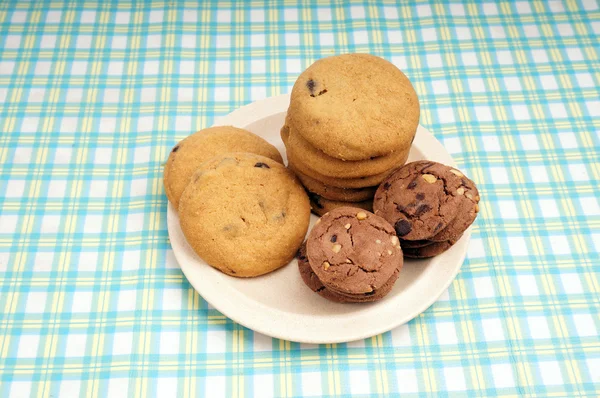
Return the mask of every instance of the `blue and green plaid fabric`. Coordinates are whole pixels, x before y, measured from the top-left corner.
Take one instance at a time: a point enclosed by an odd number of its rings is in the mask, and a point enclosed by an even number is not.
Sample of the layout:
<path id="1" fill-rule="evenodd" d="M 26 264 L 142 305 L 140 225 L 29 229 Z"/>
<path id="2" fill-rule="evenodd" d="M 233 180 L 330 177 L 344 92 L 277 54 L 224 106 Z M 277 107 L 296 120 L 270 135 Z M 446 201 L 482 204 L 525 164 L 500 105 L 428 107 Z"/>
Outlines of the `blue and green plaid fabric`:
<path id="1" fill-rule="evenodd" d="M 580 397 L 600 395 L 600 12 L 598 0 L 470 2 L 327 2 L 147 1 L 6 1 L 0 1 L 0 396 L 76 397 L 81 396 L 334 396 L 355 395 L 474 396 L 511 395 Z M 437 303 L 408 324 L 362 342 L 316 346 L 271 339 L 248 330 L 223 316 L 196 294 L 176 264 L 167 234 L 165 197 L 160 174 L 169 150 L 178 140 L 244 104 L 289 91 L 299 73 L 318 58 L 344 52 L 368 52 L 385 57 L 407 73 L 421 98 L 422 124 L 431 130 L 453 156 L 459 166 L 478 183 L 483 199 L 466 260 L 457 279 Z"/>

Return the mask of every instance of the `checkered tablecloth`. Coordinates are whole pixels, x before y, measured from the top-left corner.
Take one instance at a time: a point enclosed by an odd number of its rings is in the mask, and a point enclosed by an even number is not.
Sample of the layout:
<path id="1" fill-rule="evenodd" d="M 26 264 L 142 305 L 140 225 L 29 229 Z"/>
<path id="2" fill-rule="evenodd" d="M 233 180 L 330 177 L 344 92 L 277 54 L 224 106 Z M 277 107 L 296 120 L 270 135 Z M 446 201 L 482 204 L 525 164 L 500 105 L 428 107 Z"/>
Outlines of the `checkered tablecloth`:
<path id="1" fill-rule="evenodd" d="M 429 396 L 463 395 L 600 396 L 600 12 L 598 0 L 561 1 L 443 2 L 302 2 L 138 1 L 5 1 L 0 2 L 0 396 L 76 397 L 81 396 L 277 396 L 375 394 Z M 166 221 L 167 202 L 162 185 L 162 166 L 172 145 L 183 137 L 248 102 L 289 91 L 298 74 L 317 58 L 344 52 L 368 52 L 385 57 L 405 70 L 421 98 L 422 122 L 445 146 L 459 166 L 477 182 L 483 197 L 467 258 L 459 275 L 439 301 L 407 325 L 364 341 L 316 346 L 271 339 L 235 324 L 211 307 L 193 289 L 179 269 L 169 243 Z"/>

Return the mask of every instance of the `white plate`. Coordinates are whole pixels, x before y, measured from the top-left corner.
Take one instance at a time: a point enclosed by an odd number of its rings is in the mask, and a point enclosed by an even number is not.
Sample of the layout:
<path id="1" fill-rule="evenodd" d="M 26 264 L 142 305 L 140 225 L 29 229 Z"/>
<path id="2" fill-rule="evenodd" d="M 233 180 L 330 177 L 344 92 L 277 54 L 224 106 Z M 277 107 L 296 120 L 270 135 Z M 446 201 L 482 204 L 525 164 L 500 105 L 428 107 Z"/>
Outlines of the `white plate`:
<path id="1" fill-rule="evenodd" d="M 368 304 L 341 304 L 328 301 L 310 290 L 302 281 L 295 260 L 281 269 L 257 278 L 243 279 L 227 276 L 209 266 L 195 254 L 186 241 L 179 224 L 178 215 L 170 203 L 168 213 L 168 229 L 173 251 L 182 270 L 197 292 L 223 314 L 242 325 L 269 336 L 298 342 L 315 343 L 331 343 L 353 341 L 382 333 L 409 321 L 427 309 L 445 291 L 457 274 L 463 262 L 470 237 L 470 228 L 450 250 L 429 260 L 407 260 L 391 293 L 381 301 Z M 279 134 L 289 103 L 289 95 L 281 95 L 247 105 L 218 120 L 215 125 L 232 125 L 250 130 L 273 144 L 285 155 L 285 150 Z M 420 125 L 408 160 L 428 159 L 454 166 L 453 160 L 440 143 Z M 317 218 L 314 214 L 311 218 L 311 227 Z"/>

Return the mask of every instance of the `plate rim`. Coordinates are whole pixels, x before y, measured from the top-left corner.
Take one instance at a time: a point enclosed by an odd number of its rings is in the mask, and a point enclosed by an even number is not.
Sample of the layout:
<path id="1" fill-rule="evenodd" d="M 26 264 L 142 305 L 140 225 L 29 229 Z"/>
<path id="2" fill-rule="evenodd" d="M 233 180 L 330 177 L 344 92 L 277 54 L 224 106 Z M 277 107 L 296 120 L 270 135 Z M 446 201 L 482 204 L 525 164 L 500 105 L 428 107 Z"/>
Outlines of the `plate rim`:
<path id="1" fill-rule="evenodd" d="M 184 254 L 173 243 L 173 237 L 179 234 L 173 230 L 174 219 L 178 220 L 178 216 L 172 204 L 168 201 L 167 216 L 168 235 L 174 255 L 180 268 L 188 281 L 199 295 L 223 315 L 245 327 L 271 337 L 301 343 L 324 344 L 342 343 L 364 339 L 389 331 L 412 320 L 432 306 L 446 290 L 456 278 L 466 257 L 472 226 L 467 229 L 460 240 L 464 242 L 464 248 L 457 258 L 456 264 L 443 284 L 432 294 L 428 295 L 428 299 L 408 313 L 379 327 L 361 329 L 357 328 L 353 331 L 349 331 L 345 337 L 320 339 L 310 336 L 302 337 L 302 336 L 271 329 L 260 322 L 253 321 L 251 316 L 247 317 L 239 316 L 240 312 L 234 310 L 238 307 L 226 305 L 227 300 L 220 300 L 215 297 L 219 294 L 214 294 L 199 281 L 191 276 L 191 270 L 187 269 L 186 261 L 182 261 Z M 242 128 L 270 116 L 287 111 L 289 100 L 289 94 L 283 94 L 247 104 L 222 117 L 216 118 L 213 126 L 222 125 L 231 125 Z M 440 155 L 438 160 L 451 166 L 455 166 L 455 162 L 440 142 L 423 126 L 419 125 L 419 142 L 423 141 L 420 145 L 431 145 L 439 151 Z M 254 306 L 260 306 L 267 310 L 283 312 L 269 307 L 261 303 L 254 302 Z M 184 237 L 184 245 L 188 245 Z"/>

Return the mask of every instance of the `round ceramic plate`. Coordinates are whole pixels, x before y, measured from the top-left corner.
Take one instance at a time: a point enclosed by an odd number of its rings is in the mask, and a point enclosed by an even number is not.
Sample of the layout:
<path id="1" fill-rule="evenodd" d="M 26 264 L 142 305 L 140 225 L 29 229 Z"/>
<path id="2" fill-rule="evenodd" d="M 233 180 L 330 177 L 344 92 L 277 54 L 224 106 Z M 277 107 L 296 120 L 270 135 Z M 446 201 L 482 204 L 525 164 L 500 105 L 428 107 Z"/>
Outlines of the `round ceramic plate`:
<path id="1" fill-rule="evenodd" d="M 470 237 L 470 230 L 466 231 L 461 238 L 451 249 L 436 257 L 426 260 L 407 260 L 391 293 L 382 300 L 367 304 L 341 304 L 328 301 L 312 291 L 302 282 L 295 259 L 282 269 L 260 277 L 244 279 L 227 276 L 211 267 L 195 254 L 188 244 L 180 228 L 178 214 L 169 203 L 168 214 L 168 229 L 173 251 L 182 270 L 197 292 L 220 312 L 238 323 L 263 334 L 296 342 L 315 343 L 331 343 L 353 341 L 382 333 L 411 320 L 431 306 L 450 284 L 458 272 L 464 259 Z M 214 125 L 232 125 L 250 130 L 273 144 L 285 155 L 285 149 L 279 135 L 289 103 L 289 95 L 281 95 L 247 105 L 218 120 Z M 408 161 L 427 159 L 454 166 L 453 160 L 441 144 L 423 127 L 419 126 Z M 311 227 L 318 217 L 311 215 Z"/>

